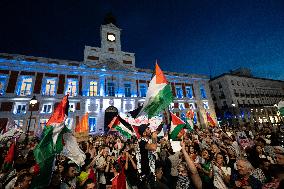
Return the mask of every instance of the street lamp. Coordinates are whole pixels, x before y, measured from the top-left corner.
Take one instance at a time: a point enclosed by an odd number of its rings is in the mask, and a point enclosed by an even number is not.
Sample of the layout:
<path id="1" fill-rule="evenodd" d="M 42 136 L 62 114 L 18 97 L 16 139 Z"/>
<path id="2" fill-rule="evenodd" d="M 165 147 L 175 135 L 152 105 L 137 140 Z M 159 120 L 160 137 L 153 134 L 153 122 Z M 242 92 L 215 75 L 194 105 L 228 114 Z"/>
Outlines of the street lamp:
<path id="1" fill-rule="evenodd" d="M 33 109 L 35 105 L 36 105 L 38 101 L 37 102 L 36 96 L 33 96 L 33 97 L 30 101 L 29 103 L 31 108 L 30 107 L 31 114 L 29 120 L 28 128 L 27 128 L 25 140 L 27 144 L 28 141 L 28 138 L 30 127 L 32 115 Z"/>

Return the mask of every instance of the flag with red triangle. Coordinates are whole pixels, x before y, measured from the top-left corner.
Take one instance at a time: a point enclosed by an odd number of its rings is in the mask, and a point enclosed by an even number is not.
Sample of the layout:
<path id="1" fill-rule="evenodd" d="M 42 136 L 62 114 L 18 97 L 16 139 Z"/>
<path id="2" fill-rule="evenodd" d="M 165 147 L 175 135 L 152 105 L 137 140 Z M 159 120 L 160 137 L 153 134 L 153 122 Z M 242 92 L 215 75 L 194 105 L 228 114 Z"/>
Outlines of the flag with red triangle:
<path id="1" fill-rule="evenodd" d="M 175 115 L 176 114 L 171 113 L 171 125 L 170 134 L 170 138 L 174 140 L 179 139 L 181 139 L 185 132 L 184 128 L 186 127 L 186 123 L 180 119 L 180 118 Z"/>
<path id="2" fill-rule="evenodd" d="M 133 129 L 130 124 L 129 124 L 118 115 L 116 116 L 115 116 L 108 126 L 112 131 L 115 130 L 119 132 L 119 133 L 127 138 L 132 138 L 130 137 L 135 135 L 135 131 L 134 133 Z"/>
<path id="3" fill-rule="evenodd" d="M 56 155 L 65 152 L 64 155 L 76 163 L 80 165 L 84 163 L 85 156 L 83 152 L 79 148 L 75 138 L 72 134 L 70 130 L 65 126 L 65 121 L 67 117 L 68 113 L 69 104 L 68 100 L 68 96 L 65 96 L 58 105 L 48 121 L 46 126 L 43 131 L 43 136 L 41 140 L 34 150 L 34 155 L 36 162 L 40 168 L 39 175 L 33 179 L 31 188 L 35 189 L 36 188 L 44 188 L 49 185 L 54 166 L 54 163 Z"/>
<path id="4" fill-rule="evenodd" d="M 145 100 L 143 107 L 140 112 L 139 115 L 145 113 L 147 114 L 149 119 L 157 115 L 161 112 L 168 107 L 173 100 L 173 97 L 171 88 L 164 74 L 156 62 L 155 71 L 155 73 L 151 81 L 150 81 Z"/>
<path id="5" fill-rule="evenodd" d="M 15 147 L 15 142 L 13 142 L 10 146 L 7 154 L 4 160 L 4 169 L 7 170 L 8 170 L 12 167 L 14 159 Z"/>

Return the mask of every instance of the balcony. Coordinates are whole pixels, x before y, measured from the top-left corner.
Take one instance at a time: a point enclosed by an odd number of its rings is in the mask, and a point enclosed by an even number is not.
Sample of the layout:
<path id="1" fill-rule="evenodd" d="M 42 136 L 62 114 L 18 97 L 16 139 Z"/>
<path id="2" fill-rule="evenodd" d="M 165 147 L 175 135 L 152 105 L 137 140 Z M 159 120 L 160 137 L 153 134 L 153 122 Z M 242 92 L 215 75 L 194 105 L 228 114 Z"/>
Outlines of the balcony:
<path id="1" fill-rule="evenodd" d="M 56 95 L 55 91 L 45 91 L 45 93 L 44 91 L 42 95 L 47 96 L 55 96 Z"/>

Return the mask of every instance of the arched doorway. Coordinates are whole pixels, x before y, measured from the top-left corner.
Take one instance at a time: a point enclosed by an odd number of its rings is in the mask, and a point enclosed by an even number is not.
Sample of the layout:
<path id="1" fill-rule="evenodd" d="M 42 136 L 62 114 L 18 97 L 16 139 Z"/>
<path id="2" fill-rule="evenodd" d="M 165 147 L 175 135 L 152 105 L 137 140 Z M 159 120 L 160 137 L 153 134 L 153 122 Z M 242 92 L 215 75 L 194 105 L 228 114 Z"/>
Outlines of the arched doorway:
<path id="1" fill-rule="evenodd" d="M 108 126 L 110 122 L 111 122 L 114 117 L 118 115 L 118 110 L 117 108 L 113 106 L 109 106 L 105 111 L 104 127 L 104 131 L 106 134 L 109 130 L 109 127 Z"/>

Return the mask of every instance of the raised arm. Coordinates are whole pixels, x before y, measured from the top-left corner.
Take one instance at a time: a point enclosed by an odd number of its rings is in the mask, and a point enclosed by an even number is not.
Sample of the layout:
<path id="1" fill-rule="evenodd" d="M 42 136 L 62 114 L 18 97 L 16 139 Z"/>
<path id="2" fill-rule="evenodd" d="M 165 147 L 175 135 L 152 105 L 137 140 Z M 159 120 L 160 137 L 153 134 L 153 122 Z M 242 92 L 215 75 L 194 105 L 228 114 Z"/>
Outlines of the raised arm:
<path id="1" fill-rule="evenodd" d="M 191 173 L 191 178 L 195 187 L 198 189 L 202 189 L 202 182 L 197 170 L 197 169 L 193 161 L 188 154 L 185 149 L 185 144 L 183 141 L 181 142 L 182 152 L 186 161 L 188 167 Z"/>

